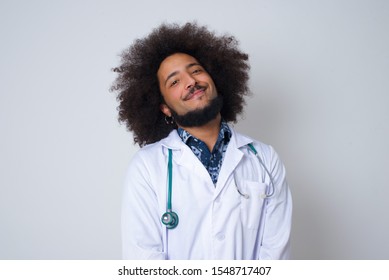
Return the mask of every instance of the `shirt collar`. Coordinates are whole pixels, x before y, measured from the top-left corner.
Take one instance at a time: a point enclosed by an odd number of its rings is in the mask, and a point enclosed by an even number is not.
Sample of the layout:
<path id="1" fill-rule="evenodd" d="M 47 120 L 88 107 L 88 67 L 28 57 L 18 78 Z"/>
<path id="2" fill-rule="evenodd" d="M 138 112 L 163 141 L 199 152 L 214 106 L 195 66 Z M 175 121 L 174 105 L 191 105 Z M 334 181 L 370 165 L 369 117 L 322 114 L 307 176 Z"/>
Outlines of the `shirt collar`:
<path id="1" fill-rule="evenodd" d="M 232 135 L 232 133 L 229 127 L 225 121 L 223 120 L 222 119 L 219 134 L 216 143 L 221 142 L 219 141 L 223 140 L 228 143 Z M 184 142 L 186 145 L 191 137 L 195 138 L 195 137 L 185 130 L 179 127 L 177 130 L 178 134 L 183 142 Z"/>

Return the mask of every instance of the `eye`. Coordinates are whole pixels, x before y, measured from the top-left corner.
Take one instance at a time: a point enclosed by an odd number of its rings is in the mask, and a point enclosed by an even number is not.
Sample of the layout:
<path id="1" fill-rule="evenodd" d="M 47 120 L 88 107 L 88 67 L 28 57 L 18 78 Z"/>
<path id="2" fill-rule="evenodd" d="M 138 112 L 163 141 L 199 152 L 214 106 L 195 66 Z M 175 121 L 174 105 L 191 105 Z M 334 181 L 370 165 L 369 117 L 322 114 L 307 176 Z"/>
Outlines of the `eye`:
<path id="1" fill-rule="evenodd" d="M 178 85 L 178 80 L 175 80 L 170 83 L 170 87 L 172 87 L 176 85 L 177 83 Z"/>
<path id="2" fill-rule="evenodd" d="M 194 74 L 196 74 L 202 72 L 202 69 L 198 68 L 196 69 L 195 69 L 191 72 Z"/>

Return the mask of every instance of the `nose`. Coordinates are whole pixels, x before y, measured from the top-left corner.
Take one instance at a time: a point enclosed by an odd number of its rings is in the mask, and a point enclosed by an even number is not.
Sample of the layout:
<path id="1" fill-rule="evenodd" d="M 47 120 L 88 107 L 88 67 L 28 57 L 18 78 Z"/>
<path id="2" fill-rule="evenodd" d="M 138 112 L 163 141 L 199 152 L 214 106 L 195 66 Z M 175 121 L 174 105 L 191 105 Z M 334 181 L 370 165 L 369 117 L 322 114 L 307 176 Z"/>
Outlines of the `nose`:
<path id="1" fill-rule="evenodd" d="M 189 89 L 194 86 L 195 86 L 196 82 L 195 78 L 189 74 L 188 74 L 185 80 L 185 89 Z"/>

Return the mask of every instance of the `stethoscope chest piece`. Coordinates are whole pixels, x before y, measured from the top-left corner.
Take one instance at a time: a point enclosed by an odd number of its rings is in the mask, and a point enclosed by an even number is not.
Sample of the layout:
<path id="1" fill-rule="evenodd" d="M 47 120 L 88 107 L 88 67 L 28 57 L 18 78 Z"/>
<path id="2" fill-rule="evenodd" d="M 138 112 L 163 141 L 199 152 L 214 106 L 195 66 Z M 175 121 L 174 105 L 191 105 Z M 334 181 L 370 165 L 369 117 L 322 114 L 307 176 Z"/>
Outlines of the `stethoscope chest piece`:
<path id="1" fill-rule="evenodd" d="M 169 211 L 163 214 L 161 218 L 161 222 L 169 229 L 173 229 L 176 227 L 177 227 L 179 220 L 178 216 L 175 212 Z"/>

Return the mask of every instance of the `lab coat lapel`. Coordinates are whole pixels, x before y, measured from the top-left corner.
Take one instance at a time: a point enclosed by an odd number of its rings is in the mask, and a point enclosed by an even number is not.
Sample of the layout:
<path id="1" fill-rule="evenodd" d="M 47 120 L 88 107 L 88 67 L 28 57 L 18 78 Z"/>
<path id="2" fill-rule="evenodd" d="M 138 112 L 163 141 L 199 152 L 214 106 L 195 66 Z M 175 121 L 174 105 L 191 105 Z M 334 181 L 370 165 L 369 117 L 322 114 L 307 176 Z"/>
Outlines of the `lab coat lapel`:
<path id="1" fill-rule="evenodd" d="M 219 194 L 228 182 L 234 171 L 237 166 L 242 159 L 244 155 L 240 148 L 252 142 L 251 139 L 242 135 L 238 134 L 230 127 L 232 134 L 222 165 L 219 175 L 215 193 L 215 197 L 219 195 Z"/>
<path id="2" fill-rule="evenodd" d="M 185 167 L 189 172 L 193 172 L 203 178 L 207 178 L 207 180 L 210 186 L 214 186 L 212 180 L 203 164 L 201 162 L 192 151 L 186 144 L 182 142 L 181 152 L 180 156 L 177 157 L 176 163 Z"/>
<path id="3" fill-rule="evenodd" d="M 253 142 L 253 140 L 247 137 L 235 132 L 231 126 L 229 126 L 232 134 L 221 168 L 215 190 L 214 197 L 218 196 L 221 191 L 228 182 L 233 174 L 234 170 L 242 159 L 245 154 L 239 149 L 247 144 Z M 183 166 L 189 170 L 198 174 L 203 178 L 208 178 L 210 187 L 214 185 L 207 171 L 202 164 L 187 145 L 183 143 L 176 130 L 173 130 L 168 137 L 162 140 L 162 145 L 166 148 L 173 150 L 173 161 L 177 164 Z M 167 149 L 163 152 L 167 155 Z"/>
<path id="4" fill-rule="evenodd" d="M 203 178 L 209 178 L 209 185 L 213 187 L 213 182 L 204 166 L 194 154 L 191 150 L 181 139 L 178 134 L 176 130 L 175 130 L 170 133 L 168 137 L 162 140 L 162 145 L 167 148 L 164 152 L 167 158 L 167 149 L 173 149 L 173 161 L 178 165 L 180 165 L 188 169 L 188 170 L 197 174 Z"/>

